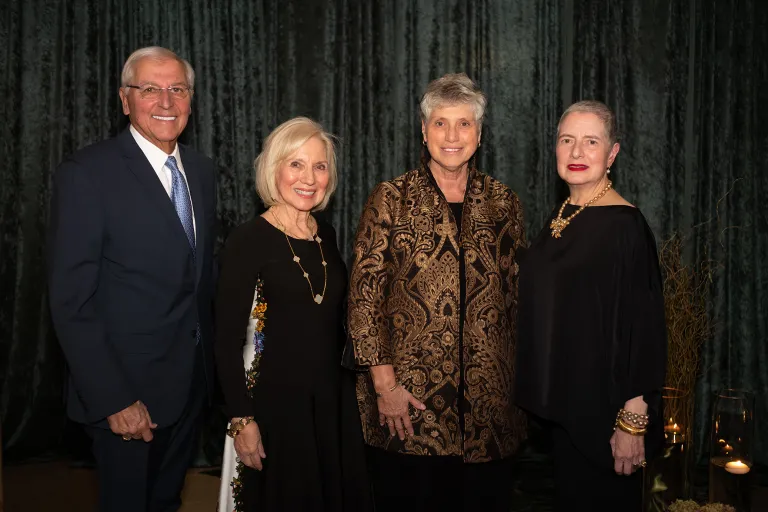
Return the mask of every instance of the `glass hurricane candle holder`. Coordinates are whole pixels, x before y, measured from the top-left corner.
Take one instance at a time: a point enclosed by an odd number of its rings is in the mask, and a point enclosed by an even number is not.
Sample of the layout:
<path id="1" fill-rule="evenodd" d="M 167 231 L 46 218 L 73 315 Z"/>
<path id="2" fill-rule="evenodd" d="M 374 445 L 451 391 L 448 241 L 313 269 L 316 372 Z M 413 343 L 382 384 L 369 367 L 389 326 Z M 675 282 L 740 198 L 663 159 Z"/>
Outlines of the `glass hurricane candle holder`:
<path id="1" fill-rule="evenodd" d="M 676 500 L 688 498 L 689 492 L 689 463 L 690 443 L 685 443 L 691 436 L 690 430 L 692 410 L 691 394 L 684 390 L 666 387 L 662 389 L 663 409 L 662 417 L 665 443 L 660 453 L 652 460 L 648 461 L 648 465 L 644 470 L 644 484 L 645 498 L 644 511 L 656 511 L 667 510 L 668 506 Z"/>
<path id="2" fill-rule="evenodd" d="M 752 455 L 754 430 L 754 394 L 746 390 L 734 389 L 725 389 L 715 394 L 712 412 L 709 475 L 709 501 L 733 506 L 737 512 L 749 512 L 751 508 L 751 477 L 750 473 L 753 463 Z"/>

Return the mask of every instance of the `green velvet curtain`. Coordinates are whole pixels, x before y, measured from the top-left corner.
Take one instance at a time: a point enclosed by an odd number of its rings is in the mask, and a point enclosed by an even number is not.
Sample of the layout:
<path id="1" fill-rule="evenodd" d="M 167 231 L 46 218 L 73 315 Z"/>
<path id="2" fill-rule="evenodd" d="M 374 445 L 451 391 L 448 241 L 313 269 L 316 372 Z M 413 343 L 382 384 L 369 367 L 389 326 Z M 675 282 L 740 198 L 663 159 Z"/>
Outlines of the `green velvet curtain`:
<path id="1" fill-rule="evenodd" d="M 0 26 L 0 275 L 0 408 L 5 458 L 18 461 L 62 452 L 73 433 L 65 418 L 62 397 L 65 367 L 48 317 L 44 271 L 44 238 L 52 171 L 63 156 L 91 142 L 113 136 L 126 126 L 117 97 L 121 65 L 134 48 L 155 44 L 169 47 L 192 62 L 197 74 L 194 114 L 182 139 L 218 161 L 222 236 L 261 210 L 252 186 L 252 162 L 269 130 L 294 115 L 309 115 L 339 136 L 340 186 L 327 216 L 338 229 L 340 249 L 347 255 L 362 206 L 373 185 L 416 166 L 421 152 L 417 101 L 428 81 L 448 72 L 464 71 L 479 81 L 491 100 L 479 155 L 480 167 L 514 188 L 524 203 L 529 234 L 535 234 L 563 192 L 554 168 L 553 142 L 557 119 L 566 105 L 581 98 L 601 98 L 616 110 L 624 136 L 614 175 L 618 191 L 644 211 L 659 240 L 677 231 L 691 236 L 686 255 L 689 259 L 716 258 L 725 265 L 715 279 L 710 304 L 718 331 L 704 348 L 704 373 L 697 390 L 697 452 L 702 455 L 708 443 L 710 391 L 724 386 L 745 386 L 757 391 L 758 461 L 768 463 L 768 264 L 768 210 L 759 204 L 768 194 L 768 60 L 768 4 L 760 0 L 534 0 L 232 0 L 225 3 L 199 0 L 5 0 Z M 217 447 L 222 418 L 213 419 L 210 444 Z"/>

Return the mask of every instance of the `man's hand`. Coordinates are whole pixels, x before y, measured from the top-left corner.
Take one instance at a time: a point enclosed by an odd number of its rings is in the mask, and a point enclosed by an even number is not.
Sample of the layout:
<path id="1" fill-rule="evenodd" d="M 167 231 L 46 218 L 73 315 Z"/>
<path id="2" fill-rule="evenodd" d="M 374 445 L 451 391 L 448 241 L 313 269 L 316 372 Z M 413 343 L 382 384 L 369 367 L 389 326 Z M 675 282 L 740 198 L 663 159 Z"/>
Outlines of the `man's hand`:
<path id="1" fill-rule="evenodd" d="M 109 416 L 107 419 L 112 432 L 125 438 L 129 437 L 133 439 L 143 439 L 146 443 L 153 439 L 152 429 L 158 426 L 153 423 L 146 407 L 141 401 L 138 401 L 119 412 Z"/>

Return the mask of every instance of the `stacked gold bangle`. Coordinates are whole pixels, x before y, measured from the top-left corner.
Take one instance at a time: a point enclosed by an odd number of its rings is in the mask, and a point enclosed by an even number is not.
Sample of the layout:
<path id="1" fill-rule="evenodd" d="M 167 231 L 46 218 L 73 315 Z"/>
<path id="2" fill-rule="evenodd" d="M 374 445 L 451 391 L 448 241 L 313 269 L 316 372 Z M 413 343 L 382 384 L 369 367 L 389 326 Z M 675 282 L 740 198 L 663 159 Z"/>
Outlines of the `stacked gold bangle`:
<path id="1" fill-rule="evenodd" d="M 617 428 L 633 436 L 642 436 L 646 434 L 649 419 L 648 415 L 644 415 L 635 413 L 621 409 L 617 415 L 614 430 Z"/>
<path id="2" fill-rule="evenodd" d="M 394 382 L 396 383 L 389 389 L 388 388 L 388 392 L 391 392 L 395 390 L 400 384 L 398 382 Z M 381 398 L 383 395 L 384 394 L 377 391 L 375 393 L 378 398 Z"/>
<path id="3" fill-rule="evenodd" d="M 254 418 L 251 416 L 247 416 L 241 418 L 236 421 L 232 422 L 227 430 L 227 435 L 234 439 L 245 427 L 245 426 L 254 421 Z"/>

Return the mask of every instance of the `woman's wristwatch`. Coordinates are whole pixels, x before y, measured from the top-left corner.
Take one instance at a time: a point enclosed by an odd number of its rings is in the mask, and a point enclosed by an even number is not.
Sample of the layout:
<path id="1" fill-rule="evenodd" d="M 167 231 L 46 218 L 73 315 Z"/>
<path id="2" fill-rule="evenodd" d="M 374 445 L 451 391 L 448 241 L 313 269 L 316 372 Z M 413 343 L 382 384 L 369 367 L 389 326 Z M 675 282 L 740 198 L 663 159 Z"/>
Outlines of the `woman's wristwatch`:
<path id="1" fill-rule="evenodd" d="M 234 439 L 245 427 L 245 426 L 254 421 L 254 416 L 246 416 L 239 419 L 230 423 L 230 425 L 227 430 L 227 435 Z"/>

